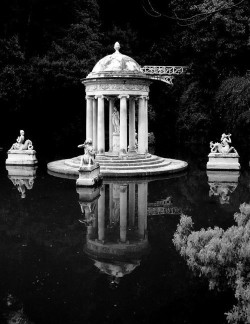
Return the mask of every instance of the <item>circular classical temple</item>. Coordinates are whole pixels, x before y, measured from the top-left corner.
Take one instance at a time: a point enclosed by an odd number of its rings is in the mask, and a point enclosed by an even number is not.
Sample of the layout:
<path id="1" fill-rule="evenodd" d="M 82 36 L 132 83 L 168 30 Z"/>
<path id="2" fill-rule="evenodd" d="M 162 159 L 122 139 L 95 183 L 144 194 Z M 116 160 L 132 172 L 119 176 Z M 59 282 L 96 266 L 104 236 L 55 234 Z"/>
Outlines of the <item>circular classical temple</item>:
<path id="1" fill-rule="evenodd" d="M 103 176 L 113 177 L 132 176 L 142 176 L 155 175 L 163 173 L 171 173 L 183 170 L 187 167 L 187 163 L 183 161 L 159 157 L 148 152 L 148 111 L 149 89 L 152 80 L 156 78 L 143 72 L 143 70 L 137 62 L 131 58 L 120 53 L 120 46 L 117 42 L 114 47 L 116 52 L 103 58 L 94 66 L 92 71 L 82 82 L 86 88 L 86 139 L 92 139 L 93 145 L 96 152 L 96 160 L 100 165 L 100 169 Z M 80 160 L 80 156 L 74 158 L 51 162 L 48 165 L 48 169 L 53 172 L 68 174 L 78 174 Z"/>

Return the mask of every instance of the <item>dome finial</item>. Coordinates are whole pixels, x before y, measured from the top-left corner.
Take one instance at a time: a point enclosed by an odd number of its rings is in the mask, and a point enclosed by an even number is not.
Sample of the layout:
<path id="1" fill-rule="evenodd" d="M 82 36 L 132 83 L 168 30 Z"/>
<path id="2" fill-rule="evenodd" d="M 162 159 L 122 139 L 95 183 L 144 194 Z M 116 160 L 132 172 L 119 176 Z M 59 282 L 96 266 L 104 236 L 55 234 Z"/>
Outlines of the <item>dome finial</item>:
<path id="1" fill-rule="evenodd" d="M 119 42 L 116 42 L 114 46 L 115 51 L 118 52 L 119 52 L 120 46 Z"/>

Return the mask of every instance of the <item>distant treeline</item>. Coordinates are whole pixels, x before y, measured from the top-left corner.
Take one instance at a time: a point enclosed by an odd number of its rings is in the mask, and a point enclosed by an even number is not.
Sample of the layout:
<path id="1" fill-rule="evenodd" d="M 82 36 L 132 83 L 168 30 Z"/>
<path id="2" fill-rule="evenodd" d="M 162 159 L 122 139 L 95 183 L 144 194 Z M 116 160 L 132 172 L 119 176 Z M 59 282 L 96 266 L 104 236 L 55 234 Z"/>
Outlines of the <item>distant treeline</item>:
<path id="1" fill-rule="evenodd" d="M 85 100 L 84 86 L 80 82 L 92 69 L 98 60 L 104 56 L 113 52 L 113 45 L 118 40 L 121 45 L 121 52 L 132 57 L 141 65 L 189 65 L 189 73 L 176 78 L 172 87 L 157 81 L 151 86 L 150 101 L 150 117 L 149 130 L 155 133 L 157 144 L 161 141 L 190 142 L 205 142 L 218 139 L 222 132 L 232 132 L 234 144 L 237 140 L 250 142 L 250 78 L 248 74 L 250 51 L 250 18 L 248 1 L 224 0 L 171 0 L 164 4 L 160 1 L 125 1 L 118 5 L 118 1 L 88 0 L 6 0 L 0 2 L 0 102 L 2 119 L 0 146 L 9 145 L 17 135 L 16 131 L 23 127 L 38 145 L 57 148 L 63 152 L 84 140 L 85 128 L 85 118 L 84 114 Z"/>

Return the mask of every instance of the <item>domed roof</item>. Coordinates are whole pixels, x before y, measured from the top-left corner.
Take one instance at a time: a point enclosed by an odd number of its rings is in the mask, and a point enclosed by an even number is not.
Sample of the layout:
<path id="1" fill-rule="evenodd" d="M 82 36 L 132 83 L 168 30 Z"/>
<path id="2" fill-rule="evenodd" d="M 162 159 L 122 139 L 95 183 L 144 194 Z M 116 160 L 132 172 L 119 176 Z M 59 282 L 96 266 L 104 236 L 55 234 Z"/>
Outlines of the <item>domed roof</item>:
<path id="1" fill-rule="evenodd" d="M 87 78 L 99 76 L 104 76 L 108 74 L 117 75 L 137 75 L 141 75 L 142 74 L 140 65 L 133 59 L 131 57 L 124 55 L 119 52 L 120 46 L 118 42 L 116 42 L 114 46 L 115 51 L 113 54 L 109 55 L 106 56 L 97 62 L 92 71 L 87 77 Z"/>

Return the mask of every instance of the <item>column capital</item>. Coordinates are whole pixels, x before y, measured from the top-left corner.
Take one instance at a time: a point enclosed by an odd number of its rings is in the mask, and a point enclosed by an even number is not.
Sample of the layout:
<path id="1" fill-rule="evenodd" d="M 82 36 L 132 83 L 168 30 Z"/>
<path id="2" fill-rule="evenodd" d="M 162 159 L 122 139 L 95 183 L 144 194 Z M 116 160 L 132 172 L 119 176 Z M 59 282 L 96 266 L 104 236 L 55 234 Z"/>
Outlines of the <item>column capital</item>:
<path id="1" fill-rule="evenodd" d="M 129 95 L 129 100 L 132 101 L 134 100 L 134 102 L 137 98 L 137 96 L 132 96 L 134 95 L 130 96 Z"/>
<path id="2" fill-rule="evenodd" d="M 85 99 L 94 99 L 94 96 L 87 95 L 86 94 Z"/>
<path id="3" fill-rule="evenodd" d="M 139 96 L 138 95 L 138 99 L 143 99 L 148 100 L 149 98 L 149 96 L 143 95 Z"/>
<path id="4" fill-rule="evenodd" d="M 120 192 L 124 193 L 125 192 L 126 192 L 128 188 L 128 184 L 124 184 L 120 185 Z"/>
<path id="5" fill-rule="evenodd" d="M 127 98 L 127 99 L 131 97 L 128 95 L 122 94 L 118 96 L 119 99 L 123 98 Z"/>
<path id="6" fill-rule="evenodd" d="M 97 99 L 99 98 L 104 99 L 106 97 L 103 95 L 95 95 L 94 98 Z"/>
<path id="7" fill-rule="evenodd" d="M 105 96 L 105 98 L 109 101 L 115 101 L 116 98 L 114 97 L 109 96 Z"/>

